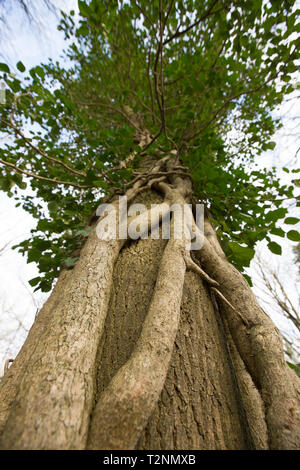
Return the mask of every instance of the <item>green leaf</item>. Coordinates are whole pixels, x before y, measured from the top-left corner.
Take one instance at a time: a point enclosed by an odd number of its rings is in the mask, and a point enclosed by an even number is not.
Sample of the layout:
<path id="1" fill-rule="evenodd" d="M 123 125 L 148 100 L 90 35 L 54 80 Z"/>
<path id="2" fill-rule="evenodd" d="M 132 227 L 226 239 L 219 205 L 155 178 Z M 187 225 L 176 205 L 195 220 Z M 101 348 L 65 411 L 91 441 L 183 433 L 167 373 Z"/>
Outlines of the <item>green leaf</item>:
<path id="1" fill-rule="evenodd" d="M 35 248 L 31 248 L 28 252 L 28 258 L 27 256 L 28 262 L 28 263 L 33 262 L 38 262 L 40 260 L 41 256 L 41 251 L 39 249 Z"/>
<path id="2" fill-rule="evenodd" d="M 247 281 L 251 288 L 252 286 L 253 288 L 253 283 L 251 277 L 249 275 L 245 274 L 243 274 L 244 277 Z"/>
<path id="3" fill-rule="evenodd" d="M 39 288 L 42 292 L 49 292 L 51 289 L 52 283 L 50 279 L 50 281 L 45 279 L 43 279 L 40 283 L 38 287 L 38 288 L 35 289 L 36 292 Z"/>
<path id="4" fill-rule="evenodd" d="M 90 9 L 86 2 L 82 0 L 79 0 L 78 3 L 79 10 L 81 15 L 84 17 L 88 17 L 90 14 Z"/>
<path id="5" fill-rule="evenodd" d="M 10 70 L 7 64 L 3 63 L 0 63 L 0 71 L 8 73 L 10 73 Z"/>
<path id="6" fill-rule="evenodd" d="M 266 214 L 266 218 L 265 218 L 267 222 L 271 222 L 271 221 L 275 222 L 279 219 L 285 217 L 287 211 L 288 210 L 284 208 L 281 208 L 270 211 Z"/>
<path id="7" fill-rule="evenodd" d="M 43 79 L 45 75 L 44 69 L 40 66 L 36 66 L 38 67 L 35 67 L 35 71 L 37 75 L 38 75 Z"/>
<path id="8" fill-rule="evenodd" d="M 274 228 L 270 230 L 270 233 L 277 236 L 284 237 L 285 237 L 285 232 L 280 228 Z"/>
<path id="9" fill-rule="evenodd" d="M 300 377 L 300 368 L 299 366 L 292 363 L 288 361 L 286 361 L 286 362 L 290 368 L 294 370 L 299 377 Z"/>
<path id="10" fill-rule="evenodd" d="M 14 93 L 16 93 L 22 90 L 21 84 L 19 80 L 15 79 L 12 81 L 7 81 L 7 84 L 11 89 Z"/>
<path id="11" fill-rule="evenodd" d="M 86 237 L 93 229 L 93 227 L 89 227 L 88 229 L 78 230 L 75 234 L 75 236 L 81 236 Z"/>
<path id="12" fill-rule="evenodd" d="M 292 230 L 287 233 L 287 238 L 290 240 L 295 242 L 299 242 L 300 240 L 300 234 L 299 232 L 295 230 Z"/>
<path id="13" fill-rule="evenodd" d="M 262 148 L 264 151 L 269 150 L 274 150 L 275 146 L 276 148 L 276 143 L 271 141 L 271 142 L 266 143 L 262 145 Z"/>
<path id="14" fill-rule="evenodd" d="M 93 185 L 95 185 L 95 186 L 100 188 L 107 189 L 109 187 L 108 183 L 102 180 L 96 180 L 92 181 Z"/>
<path id="15" fill-rule="evenodd" d="M 26 69 L 24 65 L 20 60 L 16 65 L 17 69 L 21 72 L 24 72 Z"/>
<path id="16" fill-rule="evenodd" d="M 84 37 L 88 36 L 89 32 L 89 29 L 87 24 L 85 22 L 79 29 L 78 27 L 77 34 L 78 36 L 82 36 Z"/>
<path id="17" fill-rule="evenodd" d="M 255 252 L 255 250 L 249 247 L 246 247 L 242 246 L 235 242 L 228 242 L 228 245 L 231 249 L 237 259 L 245 266 L 249 265 L 251 260 L 254 256 Z"/>
<path id="18" fill-rule="evenodd" d="M 282 254 L 282 250 L 281 246 L 277 243 L 273 241 L 272 241 L 268 243 L 268 247 L 272 253 L 277 254 L 275 255 L 280 255 Z"/>
<path id="19" fill-rule="evenodd" d="M 40 281 L 42 279 L 39 275 L 38 277 L 34 278 L 30 280 L 29 279 L 29 284 L 33 287 L 37 285 Z"/>
<path id="20" fill-rule="evenodd" d="M 284 223 L 290 225 L 294 225 L 298 223 L 299 221 L 299 219 L 295 217 L 287 217 L 284 221 Z"/>

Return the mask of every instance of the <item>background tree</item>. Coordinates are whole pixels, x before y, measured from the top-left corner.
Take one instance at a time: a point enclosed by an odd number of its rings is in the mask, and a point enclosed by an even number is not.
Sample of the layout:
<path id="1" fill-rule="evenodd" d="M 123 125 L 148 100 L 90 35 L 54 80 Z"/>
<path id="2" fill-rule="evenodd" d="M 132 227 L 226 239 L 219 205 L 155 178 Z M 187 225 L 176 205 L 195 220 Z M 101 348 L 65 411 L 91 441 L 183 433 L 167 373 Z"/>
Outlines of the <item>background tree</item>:
<path id="1" fill-rule="evenodd" d="M 294 248 L 295 257 L 295 261 L 299 266 L 299 274 L 300 272 L 300 243 L 298 243 Z"/>
<path id="2" fill-rule="evenodd" d="M 250 263 L 256 242 L 266 238 L 271 252 L 280 253 L 282 249 L 269 235 L 284 235 L 277 224 L 288 214 L 281 201 L 294 197 L 294 186 L 281 185 L 274 171 L 255 169 L 255 161 L 264 150 L 275 148 L 270 139 L 279 124 L 270 113 L 294 87 L 290 82 L 299 54 L 297 14 L 294 2 L 203 1 L 137 2 L 93 2 L 78 2 L 82 19 L 76 29 L 72 14 L 63 16 L 60 26 L 68 40 L 74 34 L 74 41 L 66 54 L 68 68 L 52 62 L 32 68 L 24 78 L 12 76 L 7 64 L 0 64 L 7 87 L 7 105 L 1 109 L 1 131 L 9 137 L 1 152 L 1 188 L 39 220 L 32 237 L 19 245 L 21 251 L 38 264 L 42 275 L 30 282 L 44 291 L 50 291 L 54 279 L 59 278 L 53 292 L 40 312 L 17 359 L 6 374 L 0 389 L 2 447 L 12 448 L 299 448 L 299 377 L 285 364 L 279 332 L 257 303 L 241 272 Z M 106 241 L 97 239 L 93 214 L 103 197 L 116 205 L 117 194 L 126 194 L 130 202 L 166 203 L 158 208 L 164 211 L 173 203 L 204 203 L 208 209 L 202 249 L 191 253 L 177 240 Z M 148 225 L 148 211 L 139 220 L 142 234 Z M 297 230 L 288 230 L 287 237 L 295 241 L 300 239 Z M 37 192 L 35 198 L 25 192 L 27 183 Z M 19 74 L 25 74 L 25 66 L 18 61 Z"/>
<path id="3" fill-rule="evenodd" d="M 1 26 L 0 41 L 0 56 L 2 60 L 8 60 L 8 50 L 13 49 L 16 35 L 16 29 L 19 23 L 29 25 L 33 33 L 38 32 L 41 41 L 45 36 L 47 21 L 49 21 L 49 14 L 58 17 L 58 8 L 56 0 L 41 0 L 38 2 L 31 0 L 0 0 L 0 22 Z M 12 23 L 10 20 L 10 15 L 12 11 L 16 12 L 17 21 L 16 20 Z M 60 0 L 60 7 L 65 6 L 65 0 Z M 41 9 L 43 13 L 48 12 L 48 18 L 46 19 L 44 15 L 41 15 Z"/>
<path id="4" fill-rule="evenodd" d="M 295 369 L 298 375 L 300 375 L 299 361 L 300 357 L 300 346 L 299 335 L 300 331 L 299 308 L 299 291 L 297 283 L 291 287 L 295 292 L 295 301 L 292 300 L 286 289 L 284 279 L 281 273 L 278 264 L 276 267 L 270 266 L 261 255 L 256 255 L 257 279 L 254 279 L 254 283 L 257 287 L 260 293 L 258 297 L 262 305 L 268 305 L 279 314 L 284 316 L 288 321 L 287 325 L 285 329 L 281 329 L 281 333 L 283 337 L 285 353 L 288 359 L 290 366 Z"/>
<path id="5" fill-rule="evenodd" d="M 0 377 L 7 357 L 15 357 L 25 339 L 37 309 L 37 305 L 41 306 L 45 299 L 50 294 L 33 293 L 28 283 L 29 276 L 24 271 L 22 267 L 25 263 L 17 253 L 13 253 L 10 247 L 20 240 L 16 234 L 18 228 L 24 224 L 22 209 L 9 210 L 5 202 L 9 199 L 4 193 L 0 203 L 6 208 L 0 215 L 1 232 L 0 253 L 2 265 L 9 264 L 4 281 L 1 286 L 0 327 L 1 332 L 0 349 Z M 57 26 L 59 7 L 64 8 L 68 5 L 76 3 L 71 0 L 52 1 L 47 0 L 31 1 L 13 0 L 0 0 L 0 21 L 1 25 L 0 40 L 0 61 L 6 59 L 15 72 L 15 59 L 21 51 L 22 59 L 28 63 L 28 56 L 33 59 L 29 61 L 33 66 L 36 55 L 43 55 L 43 49 L 46 53 L 45 56 L 53 55 L 53 48 L 59 48 L 59 44 L 54 40 L 51 28 L 52 23 L 54 31 Z M 11 235 L 7 236 L 9 221 L 15 216 L 15 226 L 11 228 Z M 4 84 L 0 81 L 0 101 L 3 102 L 3 90 Z M 21 229 L 20 236 L 24 238 L 30 236 Z M 9 291 L 9 286 L 14 282 L 14 290 L 12 295 Z M 21 329 L 17 319 L 27 326 Z M 27 221 L 32 220 L 30 214 L 25 214 Z M 34 46 L 37 36 L 39 48 Z M 26 48 L 24 51 L 24 38 L 26 43 Z M 7 205 L 13 209 L 13 203 Z M 5 135 L 2 140 L 7 140 Z M 12 271 L 16 272 L 15 278 Z M 32 270 L 32 263 L 29 269 Z"/>

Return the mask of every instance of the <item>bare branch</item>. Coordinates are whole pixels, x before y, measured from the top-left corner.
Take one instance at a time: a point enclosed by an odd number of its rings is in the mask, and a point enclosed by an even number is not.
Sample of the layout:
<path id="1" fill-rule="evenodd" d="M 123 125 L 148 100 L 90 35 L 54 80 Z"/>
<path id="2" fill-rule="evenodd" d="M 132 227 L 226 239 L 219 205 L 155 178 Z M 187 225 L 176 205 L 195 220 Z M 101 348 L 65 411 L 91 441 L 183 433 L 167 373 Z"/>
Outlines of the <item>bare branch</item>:
<path id="1" fill-rule="evenodd" d="M 10 127 L 14 129 L 15 133 L 21 137 L 34 151 L 53 163 L 59 164 L 61 166 L 68 170 L 69 172 L 74 174 L 78 176 L 86 176 L 86 172 L 78 171 L 70 167 L 62 161 L 48 155 L 43 151 L 34 145 L 22 132 L 22 131 L 15 126 L 12 121 L 9 122 L 1 118 L 0 119 L 1 121 Z"/>
<path id="2" fill-rule="evenodd" d="M 181 31 L 177 29 L 175 33 L 167 39 L 164 41 L 163 45 L 165 45 L 172 41 L 172 40 L 181 36 L 185 34 L 189 31 L 195 27 L 211 15 L 212 15 L 224 9 L 226 7 L 224 6 L 212 12 L 213 7 L 217 4 L 219 0 L 214 0 L 213 2 L 206 13 L 201 16 L 198 20 L 188 27 Z M 230 1 L 227 5 L 229 5 Z"/>
<path id="3" fill-rule="evenodd" d="M 18 172 L 39 180 L 46 181 L 58 185 L 63 184 L 61 185 L 71 186 L 80 189 L 84 189 L 96 187 L 93 185 L 80 185 L 72 182 L 64 181 L 59 180 L 51 178 L 41 176 L 28 171 L 20 168 L 13 164 L 0 159 L 0 163 L 1 163 L 8 167 L 12 168 L 16 171 Z"/>

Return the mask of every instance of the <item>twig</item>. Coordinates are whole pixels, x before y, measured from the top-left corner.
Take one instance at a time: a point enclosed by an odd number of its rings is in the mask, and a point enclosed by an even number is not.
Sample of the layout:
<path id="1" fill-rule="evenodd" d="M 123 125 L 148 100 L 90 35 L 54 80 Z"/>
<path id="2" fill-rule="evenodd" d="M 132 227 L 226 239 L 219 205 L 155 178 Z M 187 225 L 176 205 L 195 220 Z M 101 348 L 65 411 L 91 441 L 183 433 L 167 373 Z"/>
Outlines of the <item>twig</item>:
<path id="1" fill-rule="evenodd" d="M 247 326 L 249 326 L 249 322 L 243 317 L 241 313 L 236 310 L 232 305 L 219 290 L 214 287 L 212 287 L 211 290 L 217 294 L 224 302 L 225 303 L 237 314 L 243 323 Z"/>
<path id="2" fill-rule="evenodd" d="M 15 133 L 21 137 L 34 151 L 42 156 L 48 160 L 60 165 L 69 171 L 69 172 L 79 176 L 86 176 L 86 173 L 84 172 L 73 169 L 63 162 L 55 158 L 48 155 L 43 151 L 34 145 L 17 127 L 10 119 L 10 122 L 9 122 L 1 118 L 0 119 L 1 121 L 13 129 L 14 129 Z"/>
<path id="3" fill-rule="evenodd" d="M 190 255 L 185 254 L 184 257 L 186 263 L 187 269 L 195 272 L 196 273 L 211 286 L 219 286 L 219 283 L 213 279 L 201 268 L 191 259 Z"/>
<path id="4" fill-rule="evenodd" d="M 172 40 L 181 36 L 185 34 L 205 19 L 211 15 L 217 13 L 225 8 L 225 6 L 223 6 L 217 10 L 216 10 L 212 12 L 211 11 L 213 8 L 218 2 L 218 0 L 214 0 L 214 1 L 205 14 L 200 17 L 197 21 L 185 29 L 181 31 L 177 29 L 175 33 L 164 41 L 163 45 L 165 45 L 172 41 Z M 227 5 L 231 3 L 230 1 Z"/>
<path id="5" fill-rule="evenodd" d="M 58 180 L 46 177 L 41 176 L 20 168 L 13 164 L 0 159 L 0 163 L 4 164 L 4 165 L 14 169 L 14 170 L 18 172 L 34 178 L 37 179 L 48 182 L 57 184 L 57 185 L 61 184 L 74 187 L 80 189 L 84 189 L 96 187 L 93 185 L 81 185 L 71 182 Z"/>

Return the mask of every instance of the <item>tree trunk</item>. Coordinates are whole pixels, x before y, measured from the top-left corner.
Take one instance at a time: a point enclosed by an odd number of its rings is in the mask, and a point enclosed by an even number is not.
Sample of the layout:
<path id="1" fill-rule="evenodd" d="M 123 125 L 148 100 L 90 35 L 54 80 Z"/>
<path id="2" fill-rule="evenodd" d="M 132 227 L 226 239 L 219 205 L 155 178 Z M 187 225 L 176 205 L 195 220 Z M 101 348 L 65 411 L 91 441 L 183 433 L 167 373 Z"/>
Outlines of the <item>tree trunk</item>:
<path id="1" fill-rule="evenodd" d="M 215 303 L 201 279 L 194 272 L 186 272 L 181 307 L 181 317 L 166 381 L 158 402 L 148 422 L 139 439 L 136 449 L 242 449 L 253 448 L 254 444 L 250 434 L 249 425 L 238 386 L 222 322 Z M 165 244 L 164 240 L 148 240 L 135 241 L 123 249 L 115 266 L 112 293 L 103 336 L 99 347 L 97 359 L 97 400 L 118 370 L 129 360 L 147 314 Z M 260 402 L 256 396 L 252 405 L 256 420 L 260 419 L 263 431 L 256 443 L 259 448 L 266 447 L 266 434 L 264 428 Z M 159 204 L 162 199 L 151 195 L 150 202 Z M 146 202 L 145 195 L 138 202 Z"/>
<path id="2" fill-rule="evenodd" d="M 299 407 L 299 378 L 285 365 L 279 339 L 274 326 L 257 304 L 246 281 L 224 258 L 213 235 L 207 231 L 203 247 L 197 254 L 203 269 L 219 284 L 217 289 L 200 274 L 200 267 L 192 261 L 187 262 L 182 246 L 175 240 L 152 239 L 103 241 L 98 239 L 94 229 L 83 248 L 80 258 L 73 269 L 62 273 L 53 292 L 38 316 L 21 351 L 2 381 L 0 391 L 0 415 L 1 447 L 7 449 L 83 449 L 88 448 L 135 449 L 239 449 L 300 448 Z M 135 201 L 149 205 L 163 202 L 163 196 L 150 188 L 136 197 Z"/>

